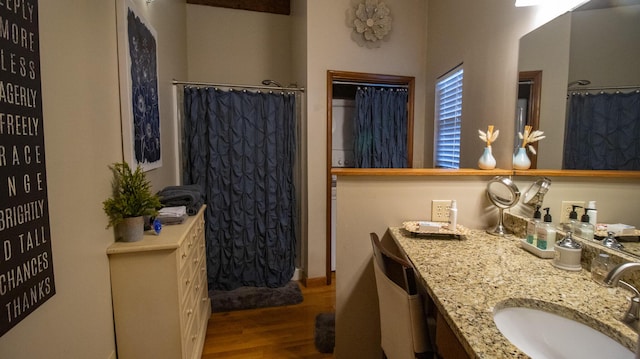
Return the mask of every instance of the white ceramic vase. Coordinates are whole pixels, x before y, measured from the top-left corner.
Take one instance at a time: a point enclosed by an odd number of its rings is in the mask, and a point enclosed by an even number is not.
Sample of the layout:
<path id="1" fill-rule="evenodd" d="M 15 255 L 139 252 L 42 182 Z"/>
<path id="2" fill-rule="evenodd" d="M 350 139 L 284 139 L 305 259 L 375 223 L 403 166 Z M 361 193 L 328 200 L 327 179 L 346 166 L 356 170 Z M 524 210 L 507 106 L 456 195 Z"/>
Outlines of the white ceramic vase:
<path id="1" fill-rule="evenodd" d="M 531 162 L 524 147 L 520 147 L 513 157 L 513 168 L 518 170 L 529 169 L 531 165 Z"/>
<path id="2" fill-rule="evenodd" d="M 492 154 L 492 150 L 491 146 L 484 147 L 484 151 L 482 155 L 479 159 L 478 162 L 478 167 L 481 169 L 485 170 L 494 169 L 496 165 L 496 161 L 493 155 Z"/>

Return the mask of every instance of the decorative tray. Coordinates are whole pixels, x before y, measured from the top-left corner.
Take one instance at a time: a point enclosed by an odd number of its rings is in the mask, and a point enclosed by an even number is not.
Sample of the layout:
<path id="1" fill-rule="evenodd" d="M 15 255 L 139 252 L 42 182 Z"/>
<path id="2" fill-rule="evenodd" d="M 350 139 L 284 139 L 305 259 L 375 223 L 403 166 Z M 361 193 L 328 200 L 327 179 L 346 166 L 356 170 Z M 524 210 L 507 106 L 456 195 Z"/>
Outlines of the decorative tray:
<path id="1" fill-rule="evenodd" d="M 608 231 L 613 231 L 615 237 L 636 237 L 640 236 L 640 231 L 634 227 L 629 225 L 619 224 L 598 224 L 598 229 L 594 232 L 594 236 L 599 239 L 607 237 Z"/>
<path id="2" fill-rule="evenodd" d="M 457 225 L 455 231 L 448 228 L 449 223 L 445 222 L 419 221 L 407 221 L 403 223 L 404 229 L 412 234 L 412 235 L 436 239 L 465 239 L 469 232 L 469 229 L 459 224 Z"/>

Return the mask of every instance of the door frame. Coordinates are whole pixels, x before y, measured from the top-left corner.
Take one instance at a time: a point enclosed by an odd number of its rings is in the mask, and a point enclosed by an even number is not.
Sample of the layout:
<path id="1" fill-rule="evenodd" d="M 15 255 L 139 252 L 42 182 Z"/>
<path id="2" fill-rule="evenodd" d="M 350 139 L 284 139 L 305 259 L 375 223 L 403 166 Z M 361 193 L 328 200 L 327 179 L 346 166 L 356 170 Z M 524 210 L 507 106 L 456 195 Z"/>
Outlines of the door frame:
<path id="1" fill-rule="evenodd" d="M 326 194 L 326 284 L 330 285 L 332 281 L 331 256 L 332 249 L 331 242 L 331 228 L 332 224 L 331 213 L 331 193 L 332 151 L 332 120 L 333 108 L 332 104 L 333 98 L 333 85 L 334 81 L 338 81 L 351 82 L 366 85 L 373 85 L 377 84 L 388 85 L 406 86 L 408 91 L 407 122 L 407 167 L 411 168 L 413 165 L 413 146 L 415 95 L 415 77 L 343 71 L 327 70 L 327 133 Z"/>

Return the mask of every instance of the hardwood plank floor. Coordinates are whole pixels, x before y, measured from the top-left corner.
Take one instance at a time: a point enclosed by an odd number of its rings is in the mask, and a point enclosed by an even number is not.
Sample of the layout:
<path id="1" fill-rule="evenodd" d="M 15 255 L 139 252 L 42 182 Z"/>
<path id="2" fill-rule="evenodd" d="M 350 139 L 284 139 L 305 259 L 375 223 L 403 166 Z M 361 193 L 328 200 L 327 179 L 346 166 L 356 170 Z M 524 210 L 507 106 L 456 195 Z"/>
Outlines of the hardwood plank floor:
<path id="1" fill-rule="evenodd" d="M 315 316 L 322 312 L 335 312 L 335 275 L 331 285 L 311 288 L 307 288 L 301 283 L 299 284 L 304 298 L 302 303 L 296 305 L 217 313 L 213 313 L 209 320 L 203 352 L 201 359 L 234 358 L 250 359 L 257 358 L 293 358 L 324 359 L 334 358 L 333 354 L 324 354 L 317 351 L 314 342 Z"/>

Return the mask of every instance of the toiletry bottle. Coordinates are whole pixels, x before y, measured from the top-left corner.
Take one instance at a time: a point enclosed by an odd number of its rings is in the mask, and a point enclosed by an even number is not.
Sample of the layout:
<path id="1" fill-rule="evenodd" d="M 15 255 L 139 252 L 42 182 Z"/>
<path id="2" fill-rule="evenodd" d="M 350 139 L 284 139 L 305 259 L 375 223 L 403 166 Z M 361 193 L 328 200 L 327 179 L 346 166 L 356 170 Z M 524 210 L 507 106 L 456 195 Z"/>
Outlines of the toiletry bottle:
<path id="1" fill-rule="evenodd" d="M 589 222 L 594 226 L 594 230 L 597 230 L 597 216 L 596 201 L 589 201 L 587 207 L 587 214 L 589 217 Z"/>
<path id="2" fill-rule="evenodd" d="M 581 222 L 576 224 L 576 235 L 584 239 L 590 240 L 594 240 L 594 227 L 589 221 L 589 216 L 587 213 L 587 209 L 585 208 L 583 216 L 581 218 Z"/>
<path id="3" fill-rule="evenodd" d="M 455 231 L 457 226 L 457 204 L 456 200 L 452 200 L 451 203 L 449 213 L 449 224 L 448 226 L 449 230 Z"/>
<path id="4" fill-rule="evenodd" d="M 600 253 L 599 255 L 592 260 L 591 269 L 591 276 L 593 280 L 602 285 L 604 284 L 603 280 L 611 268 L 611 264 L 610 259 L 608 254 L 604 253 Z"/>
<path id="5" fill-rule="evenodd" d="M 541 220 L 541 213 L 539 210 L 541 205 L 536 205 L 536 209 L 534 213 L 533 218 L 529 220 L 527 224 L 526 235 L 526 239 L 527 243 L 537 246 L 536 226 Z"/>
<path id="6" fill-rule="evenodd" d="M 552 217 L 549 212 L 550 208 L 543 208 L 547 212 L 544 216 L 544 222 L 539 222 L 536 227 L 536 231 L 537 241 L 536 247 L 543 250 L 553 249 L 555 243 L 556 231 L 552 223 Z"/>

